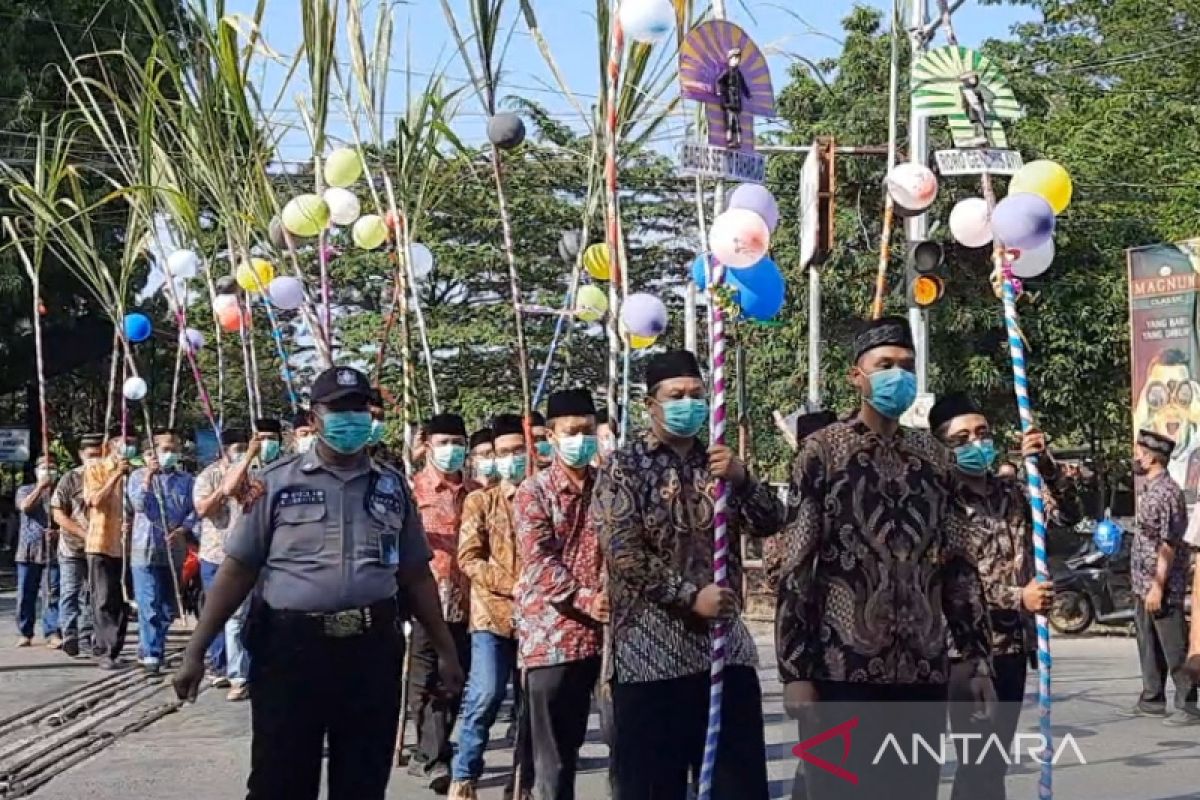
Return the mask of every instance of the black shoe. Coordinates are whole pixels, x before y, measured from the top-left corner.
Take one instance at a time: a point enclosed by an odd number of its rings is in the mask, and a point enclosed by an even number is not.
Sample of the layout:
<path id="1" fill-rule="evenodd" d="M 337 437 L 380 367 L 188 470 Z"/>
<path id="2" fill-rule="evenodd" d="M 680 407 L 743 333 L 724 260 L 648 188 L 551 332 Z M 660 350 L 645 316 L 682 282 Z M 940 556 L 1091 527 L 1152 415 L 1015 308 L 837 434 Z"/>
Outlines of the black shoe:
<path id="1" fill-rule="evenodd" d="M 452 778 L 449 768 L 446 764 L 438 763 L 433 765 L 428 771 L 429 787 L 435 794 L 442 795 L 448 794 Z"/>
<path id="2" fill-rule="evenodd" d="M 1167 709 L 1165 703 L 1148 703 L 1144 701 L 1139 701 L 1135 706 L 1128 710 L 1121 712 L 1123 716 L 1134 717 L 1165 717 L 1167 714 Z"/>
<path id="3" fill-rule="evenodd" d="M 63 653 L 70 657 L 78 657 L 80 653 L 80 648 L 78 640 L 65 640 L 61 649 Z"/>

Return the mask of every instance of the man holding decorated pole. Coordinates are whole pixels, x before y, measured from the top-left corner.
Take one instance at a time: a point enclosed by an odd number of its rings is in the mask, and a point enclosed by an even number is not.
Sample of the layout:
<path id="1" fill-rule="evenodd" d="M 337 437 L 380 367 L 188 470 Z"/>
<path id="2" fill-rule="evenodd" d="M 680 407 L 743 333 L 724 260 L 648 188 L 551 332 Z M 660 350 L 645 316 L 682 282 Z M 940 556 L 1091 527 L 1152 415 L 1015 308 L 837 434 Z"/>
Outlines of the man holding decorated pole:
<path id="1" fill-rule="evenodd" d="M 83 470 L 100 459 L 103 451 L 104 437 L 100 434 L 87 434 L 81 438 L 79 448 L 80 465 L 68 471 L 59 481 L 51 500 L 52 515 L 60 531 L 58 554 L 61 573 L 60 626 L 63 637 L 63 652 L 72 657 L 92 655 L 92 612 L 85 544 L 88 533 L 88 510 L 83 494 Z"/>
<path id="2" fill-rule="evenodd" d="M 136 438 L 117 435 L 108 439 L 106 457 L 85 467 L 83 476 L 84 498 L 88 508 L 88 534 L 85 544 L 93 610 L 95 650 L 102 670 L 118 669 L 127 631 L 129 611 L 123 589 L 125 554 L 124 510 L 124 485 L 131 470 L 130 459 L 137 455 Z"/>

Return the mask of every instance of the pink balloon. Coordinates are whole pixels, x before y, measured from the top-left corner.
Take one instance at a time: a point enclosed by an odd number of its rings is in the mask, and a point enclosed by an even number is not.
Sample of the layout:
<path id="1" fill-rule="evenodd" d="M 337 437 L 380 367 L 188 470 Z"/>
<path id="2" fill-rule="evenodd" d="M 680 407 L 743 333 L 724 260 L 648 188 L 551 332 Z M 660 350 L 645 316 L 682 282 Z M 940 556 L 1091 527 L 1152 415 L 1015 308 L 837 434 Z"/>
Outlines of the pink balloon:
<path id="1" fill-rule="evenodd" d="M 665 305 L 658 297 L 645 293 L 636 293 L 630 295 L 621 307 L 621 318 L 630 334 L 642 337 L 656 337 L 665 332 L 668 322 L 668 314 Z"/>
<path id="2" fill-rule="evenodd" d="M 722 263 L 731 268 L 738 269 L 750 267 L 762 260 L 766 255 L 770 246 L 770 232 L 767 222 L 759 214 L 747 209 L 735 208 L 725 211 L 714 219 L 709 235 L 709 245 L 714 256 Z"/>

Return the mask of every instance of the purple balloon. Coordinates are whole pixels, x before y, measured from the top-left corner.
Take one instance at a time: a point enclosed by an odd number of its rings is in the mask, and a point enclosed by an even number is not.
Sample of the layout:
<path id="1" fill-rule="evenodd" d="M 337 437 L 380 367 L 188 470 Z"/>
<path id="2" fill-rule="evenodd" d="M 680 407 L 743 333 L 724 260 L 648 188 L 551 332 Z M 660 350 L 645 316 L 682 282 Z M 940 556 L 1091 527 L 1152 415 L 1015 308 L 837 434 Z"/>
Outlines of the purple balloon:
<path id="1" fill-rule="evenodd" d="M 181 344 L 186 344 L 192 352 L 196 352 L 202 349 L 205 345 L 205 339 L 203 333 L 196 329 L 187 328 L 181 338 Z"/>
<path id="2" fill-rule="evenodd" d="M 630 333 L 642 337 L 658 337 L 666 330 L 668 319 L 667 309 L 661 299 L 646 293 L 634 293 L 627 298 L 621 309 L 622 320 Z"/>
<path id="3" fill-rule="evenodd" d="M 779 223 L 780 217 L 777 203 L 771 192 L 760 184 L 746 183 L 737 187 L 730 196 L 727 208 L 739 208 L 753 211 L 761 216 L 766 223 L 770 231 L 774 232 Z"/>
<path id="4" fill-rule="evenodd" d="M 1052 238 L 1055 228 L 1055 215 L 1052 207 L 1042 196 L 1029 193 L 1016 193 L 1008 196 L 995 207 L 991 217 L 991 227 L 996 238 L 1009 248 L 1023 250 L 1033 250 L 1043 245 Z"/>

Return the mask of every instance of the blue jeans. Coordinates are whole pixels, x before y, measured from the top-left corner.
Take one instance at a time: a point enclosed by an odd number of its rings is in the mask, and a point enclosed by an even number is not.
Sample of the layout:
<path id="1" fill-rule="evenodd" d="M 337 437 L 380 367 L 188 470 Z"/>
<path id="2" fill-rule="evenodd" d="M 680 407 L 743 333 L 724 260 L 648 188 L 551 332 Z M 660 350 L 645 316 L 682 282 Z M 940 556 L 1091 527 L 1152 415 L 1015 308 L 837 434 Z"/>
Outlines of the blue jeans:
<path id="1" fill-rule="evenodd" d="M 167 633 L 175 616 L 174 592 L 170 568 L 166 566 L 146 565 L 132 565 L 132 571 L 135 596 L 138 608 L 139 658 L 163 662 Z"/>
<path id="2" fill-rule="evenodd" d="M 224 639 L 226 662 L 226 677 L 233 683 L 241 684 L 249 682 L 250 670 L 250 655 L 243 642 L 242 633 L 248 614 L 250 606 L 250 597 L 247 597 L 226 623 L 224 630 Z"/>
<path id="3" fill-rule="evenodd" d="M 90 653 L 92 633 L 92 620 L 91 603 L 88 579 L 88 565 L 85 557 L 71 558 L 60 557 L 61 581 L 60 621 L 64 640 L 70 642 L 82 642 L 85 646 L 84 651 Z"/>
<path id="4" fill-rule="evenodd" d="M 477 780 L 483 773 L 485 752 L 488 746 L 491 728 L 496 721 L 516 659 L 517 643 L 515 639 L 501 637 L 489 632 L 477 631 L 471 634 L 471 666 L 462 706 L 458 746 L 452 762 L 452 776 L 454 780 Z"/>
<path id="5" fill-rule="evenodd" d="M 46 565 L 33 563 L 17 563 L 17 626 L 21 637 L 32 638 L 34 634 L 34 627 L 38 601 L 41 594 L 43 574 L 47 575 L 47 596 L 43 597 L 43 609 L 42 624 L 44 637 L 49 638 L 59 634 L 59 604 L 60 572 L 57 564 Z"/>
<path id="6" fill-rule="evenodd" d="M 226 635 L 223 630 L 215 636 L 206 653 L 206 666 L 215 673 L 223 676 L 226 672 L 227 657 L 226 648 Z M 200 560 L 200 574 L 203 588 L 206 594 L 210 590 L 220 565 L 206 561 Z"/>

